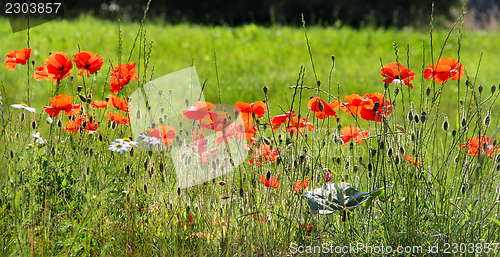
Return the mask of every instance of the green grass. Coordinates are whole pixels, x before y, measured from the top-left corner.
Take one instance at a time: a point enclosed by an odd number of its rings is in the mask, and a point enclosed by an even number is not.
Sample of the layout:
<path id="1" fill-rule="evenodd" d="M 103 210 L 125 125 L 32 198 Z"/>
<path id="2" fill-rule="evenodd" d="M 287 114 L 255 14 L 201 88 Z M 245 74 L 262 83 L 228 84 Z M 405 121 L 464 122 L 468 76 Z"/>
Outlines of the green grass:
<path id="1" fill-rule="evenodd" d="M 49 81 L 33 82 L 27 74 L 26 66 L 11 72 L 1 68 L 2 94 L 0 200 L 0 255 L 142 256 L 147 255 L 184 256 L 267 256 L 291 253 L 291 246 L 348 246 L 352 244 L 422 247 L 425 252 L 436 246 L 459 254 L 461 244 L 474 244 L 474 251 L 466 250 L 464 255 L 473 256 L 486 245 L 493 248 L 500 241 L 499 202 L 500 156 L 471 156 L 460 145 L 477 134 L 495 137 L 495 129 L 500 126 L 495 102 L 500 90 L 490 93 L 490 85 L 500 82 L 498 50 L 500 36 L 494 33 L 453 31 L 442 55 L 457 58 L 459 53 L 471 83 L 449 81 L 443 87 L 421 79 L 422 67 L 431 62 L 429 32 L 416 31 L 309 27 L 307 31 L 318 79 L 322 89 L 341 97 L 354 93 L 384 92 L 396 105 L 391 117 L 380 123 L 364 121 L 338 111 L 339 119 L 318 120 L 307 110 L 306 102 L 317 91 L 288 88 L 297 84 L 317 88 L 302 27 L 259 27 L 252 25 L 234 28 L 146 23 L 146 45 L 153 40 L 153 51 L 148 63 L 154 66 L 153 79 L 195 64 L 201 83 L 206 79 L 205 99 L 219 104 L 219 90 L 222 104 L 267 100 L 270 116 L 280 114 L 294 102 L 294 109 L 315 126 L 313 131 L 294 136 L 279 129 L 273 132 L 261 125 L 256 135 L 257 144 L 269 144 L 280 153 L 280 160 L 258 167 L 245 161 L 231 172 L 214 180 L 182 190 L 177 190 L 175 160 L 164 152 L 145 151 L 138 148 L 123 154 L 109 151 L 108 146 L 113 140 L 131 135 L 131 129 L 122 125 L 110 126 L 102 110 L 88 108 L 88 104 L 82 103 L 87 113 L 100 123 L 98 133 L 93 135 L 81 132 L 74 135 L 59 129 L 58 120 L 64 125 L 69 119 L 62 114 L 51 124 L 46 124 L 43 109 L 56 89 Z M 118 39 L 118 24 L 82 17 L 74 20 L 57 20 L 31 30 L 30 45 L 35 66 L 41 65 L 49 51 L 64 51 L 71 55 L 81 48 L 103 55 L 106 68 L 126 61 L 140 25 L 131 23 L 121 24 L 122 44 Z M 296 181 L 311 177 L 307 191 L 323 186 L 326 169 L 333 173 L 333 182 L 347 182 L 357 189 L 368 192 L 378 188 L 385 188 L 380 196 L 371 198 L 365 205 L 344 210 L 350 214 L 344 221 L 341 214 L 321 215 L 311 213 L 304 195 L 291 191 Z M 396 59 L 393 41 L 398 43 L 399 60 L 417 72 L 413 91 L 404 86 L 395 96 L 396 85 L 390 84 L 385 91 L 380 72 L 381 66 Z M 370 132 L 370 138 L 361 144 L 351 143 L 343 146 L 339 143 L 340 127 L 355 124 Z M 1 19 L 0 27 L 5 35 L 0 53 L 26 47 L 26 33 L 9 33 L 8 20 Z M 107 68 L 102 69 L 95 82 L 85 81 L 94 100 L 110 95 L 106 81 Z M 72 83 L 66 78 L 57 92 L 71 94 L 79 104 L 76 88 L 84 82 L 76 76 Z M 30 105 L 38 109 L 34 114 L 13 109 L 8 105 L 26 101 L 29 81 Z M 258 177 L 269 173 L 280 180 L 281 189 L 265 188 Z M 434 60 L 438 56 L 448 31 L 434 31 Z M 143 63 L 145 57 L 137 44 L 130 61 Z M 419 158 L 423 168 L 416 167 L 402 158 L 402 153 Z M 38 130 L 47 143 L 40 145 L 29 134 Z M 335 66 L 330 84 L 331 55 L 335 55 Z M 446 132 L 441 126 L 446 116 L 451 122 Z M 478 77 L 476 73 L 481 53 L 484 52 Z M 217 57 L 218 85 L 215 72 L 214 51 Z M 419 121 L 407 118 L 409 112 L 419 116 Z M 130 93 L 138 86 L 131 83 L 125 91 Z M 269 115 L 259 119 L 261 124 L 269 123 Z M 301 80 L 301 65 L 305 66 L 305 76 Z M 307 224 L 313 225 L 310 233 L 303 228 Z M 263 91 L 264 85 L 270 88 L 266 96 Z M 422 112 L 427 112 L 426 121 L 422 121 Z M 148 68 L 146 82 L 152 72 Z M 368 255 L 361 251 L 352 255 Z M 431 95 L 424 94 L 429 86 Z M 491 122 L 483 122 L 488 115 Z M 456 252 L 453 243 L 459 244 Z"/>

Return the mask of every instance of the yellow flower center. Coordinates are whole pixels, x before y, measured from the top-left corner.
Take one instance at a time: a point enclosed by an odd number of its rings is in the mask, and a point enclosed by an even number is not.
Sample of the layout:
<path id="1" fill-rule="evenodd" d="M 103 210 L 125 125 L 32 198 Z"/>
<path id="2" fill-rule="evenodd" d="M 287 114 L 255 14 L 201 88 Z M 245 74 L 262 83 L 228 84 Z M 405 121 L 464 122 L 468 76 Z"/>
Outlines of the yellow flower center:
<path id="1" fill-rule="evenodd" d="M 129 138 L 123 138 L 123 140 L 127 142 L 131 142 L 131 139 Z"/>

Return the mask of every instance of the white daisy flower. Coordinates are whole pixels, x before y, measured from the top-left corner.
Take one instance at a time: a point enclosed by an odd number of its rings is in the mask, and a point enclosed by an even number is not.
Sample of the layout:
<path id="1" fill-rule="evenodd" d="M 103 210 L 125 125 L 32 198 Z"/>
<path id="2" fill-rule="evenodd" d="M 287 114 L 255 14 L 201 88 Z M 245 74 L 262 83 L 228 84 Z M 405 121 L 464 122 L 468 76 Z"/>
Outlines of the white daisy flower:
<path id="1" fill-rule="evenodd" d="M 48 124 L 52 124 L 53 123 L 53 119 L 49 116 L 49 118 L 48 116 L 46 120 Z"/>
<path id="2" fill-rule="evenodd" d="M 115 139 L 115 141 L 111 143 L 111 144 L 108 149 L 109 150 L 117 152 L 121 154 L 124 152 L 126 152 L 130 151 L 131 147 L 137 143 L 128 139 L 128 141 L 127 141 L 123 139 Z M 131 143 L 132 142 L 134 143 Z"/>
<path id="3" fill-rule="evenodd" d="M 42 138 L 40 137 L 40 133 L 38 132 L 34 133 L 33 133 L 29 136 L 35 138 L 35 142 L 39 144 L 43 144 L 47 142 Z"/>
<path id="4" fill-rule="evenodd" d="M 158 138 L 154 137 L 150 137 L 144 134 L 140 134 L 139 137 L 141 140 L 143 142 L 150 145 L 157 145 L 161 144 L 161 142 Z"/>
<path id="5" fill-rule="evenodd" d="M 23 109 L 33 113 L 37 112 L 36 111 L 36 109 L 25 104 L 12 104 L 11 107 L 18 109 Z"/>

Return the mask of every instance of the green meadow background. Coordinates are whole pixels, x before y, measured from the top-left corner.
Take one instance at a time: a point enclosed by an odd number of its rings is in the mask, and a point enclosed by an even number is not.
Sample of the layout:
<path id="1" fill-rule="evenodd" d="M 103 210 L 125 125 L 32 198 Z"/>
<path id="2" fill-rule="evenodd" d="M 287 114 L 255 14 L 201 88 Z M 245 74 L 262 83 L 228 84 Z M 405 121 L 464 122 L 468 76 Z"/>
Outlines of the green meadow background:
<path id="1" fill-rule="evenodd" d="M 240 101 L 252 102 L 263 99 L 263 87 L 268 86 L 270 101 L 283 107 L 294 92 L 287 87 L 296 84 L 301 64 L 305 66 L 306 72 L 304 79 L 306 86 L 315 86 L 316 82 L 302 25 L 261 27 L 252 24 L 239 27 L 207 26 L 187 24 L 173 25 L 147 21 L 145 27 L 147 38 L 154 45 L 149 65 L 154 67 L 153 79 L 195 65 L 201 82 L 206 80 L 205 97 L 208 101 L 219 102 L 219 90 L 223 103 L 231 104 Z M 422 81 L 422 68 L 431 62 L 430 30 L 398 29 L 379 29 L 375 28 L 353 29 L 346 27 L 327 27 L 311 26 L 307 30 L 317 77 L 321 82 L 323 90 L 327 90 L 332 62 L 331 56 L 335 55 L 335 64 L 330 82 L 332 94 L 343 96 L 354 93 L 363 94 L 384 90 L 380 70 L 381 66 L 396 60 L 393 42 L 398 43 L 399 61 L 417 72 L 413 92 L 424 90 L 431 85 L 430 81 Z M 110 67 L 127 60 L 140 24 L 127 22 L 122 23 L 99 20 L 87 15 L 76 19 L 58 19 L 30 29 L 30 45 L 35 66 L 40 66 L 51 51 L 65 51 L 69 56 L 81 50 L 87 50 L 100 54 L 105 59 L 105 65 L 98 77 L 97 87 L 103 87 Z M 493 31 L 461 31 L 459 23 L 444 45 L 449 30 L 441 28 L 433 30 L 433 49 L 434 63 L 442 48 L 443 55 L 458 59 L 458 49 L 460 49 L 460 62 L 466 66 L 467 77 L 486 87 L 500 82 L 500 50 L 500 34 Z M 0 77 L 6 92 L 7 104 L 26 102 L 26 74 L 20 70 L 10 72 L 1 68 Z M 5 54 L 12 50 L 27 47 L 27 31 L 12 33 L 7 19 L 0 19 L 0 32 L 3 36 L 0 52 Z M 35 82 L 31 84 L 33 95 L 31 105 L 37 108 L 47 105 L 51 95 L 51 84 L 47 81 Z M 454 109 L 457 102 L 444 99 L 446 108 Z M 453 83 L 447 83 L 445 90 L 456 90 Z M 105 97 L 110 94 L 107 88 L 95 92 L 103 92 Z M 81 79 L 75 78 L 74 87 L 82 84 Z M 121 57 L 119 53 L 119 31 L 121 31 Z M 138 54 L 135 50 L 130 61 L 136 61 Z M 220 89 L 217 84 L 215 57 L 217 62 L 217 67 Z M 271 109 L 271 114 L 280 114 L 280 109 Z M 480 64 L 479 74 L 475 75 Z"/>

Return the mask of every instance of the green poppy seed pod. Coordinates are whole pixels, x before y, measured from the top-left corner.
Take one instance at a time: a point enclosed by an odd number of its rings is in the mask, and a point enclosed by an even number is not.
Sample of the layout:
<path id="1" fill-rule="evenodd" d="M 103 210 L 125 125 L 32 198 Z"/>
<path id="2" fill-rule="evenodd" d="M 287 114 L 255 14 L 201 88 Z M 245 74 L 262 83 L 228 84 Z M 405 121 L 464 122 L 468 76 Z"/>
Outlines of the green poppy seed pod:
<path id="1" fill-rule="evenodd" d="M 445 131 L 448 131 L 449 127 L 449 122 L 446 120 L 445 120 L 442 125 L 442 129 Z"/>
<path id="2" fill-rule="evenodd" d="M 426 90 L 426 96 L 429 96 L 431 92 L 431 89 L 428 87 Z"/>
<path id="3" fill-rule="evenodd" d="M 462 118 L 461 123 L 461 127 L 464 128 L 467 126 L 467 122 L 466 118 Z"/>
<path id="4" fill-rule="evenodd" d="M 87 103 L 87 98 L 86 100 L 85 96 L 78 94 L 79 97 L 81 101 L 85 103 L 86 101 Z"/>
<path id="5" fill-rule="evenodd" d="M 452 135 L 454 138 L 457 134 L 457 132 L 454 128 L 452 131 Z"/>
<path id="6" fill-rule="evenodd" d="M 489 126 L 490 122 L 491 119 L 489 115 L 485 117 L 484 120 L 484 124 L 485 126 Z"/>
<path id="7" fill-rule="evenodd" d="M 491 88 L 491 95 L 492 93 L 493 95 L 496 90 L 496 85 L 492 85 Z"/>
<path id="8" fill-rule="evenodd" d="M 186 107 L 189 107 L 189 100 L 187 99 L 185 99 L 185 103 Z"/>
<path id="9" fill-rule="evenodd" d="M 80 91 L 81 93 L 82 87 L 82 86 L 78 86 L 77 89 L 78 94 Z"/>
<path id="10" fill-rule="evenodd" d="M 35 121 L 33 121 L 32 124 L 31 123 L 33 129 L 36 129 L 37 127 L 37 122 Z"/>
<path id="11" fill-rule="evenodd" d="M 419 122 L 419 118 L 418 114 L 415 114 L 414 118 L 414 122 L 417 123 Z"/>
<path id="12" fill-rule="evenodd" d="M 264 86 L 263 89 L 264 94 L 267 95 L 268 89 L 268 87 L 266 86 Z"/>
<path id="13" fill-rule="evenodd" d="M 392 148 L 389 148 L 387 154 L 390 159 L 393 155 L 393 151 Z"/>

